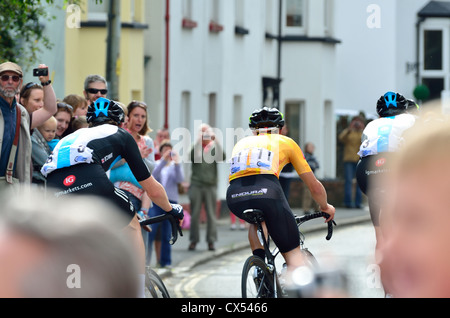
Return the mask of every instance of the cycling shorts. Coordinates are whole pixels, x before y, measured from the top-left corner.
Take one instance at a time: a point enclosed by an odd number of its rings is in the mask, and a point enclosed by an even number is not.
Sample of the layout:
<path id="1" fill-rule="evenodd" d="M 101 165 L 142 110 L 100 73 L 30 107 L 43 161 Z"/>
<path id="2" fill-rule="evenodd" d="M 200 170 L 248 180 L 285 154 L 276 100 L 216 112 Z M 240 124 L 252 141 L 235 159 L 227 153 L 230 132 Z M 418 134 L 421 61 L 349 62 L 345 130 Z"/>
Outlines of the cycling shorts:
<path id="1" fill-rule="evenodd" d="M 382 154 L 373 155 L 361 158 L 357 165 L 356 172 L 356 177 L 358 185 L 363 193 L 368 196 L 369 208 L 372 222 L 374 226 L 379 226 L 380 203 L 380 199 L 383 195 L 383 189 L 382 185 L 383 179 L 390 170 L 389 167 L 389 156 L 385 153 L 380 153 Z"/>
<path id="2" fill-rule="evenodd" d="M 277 177 L 273 175 L 263 175 L 254 175 L 237 178 L 231 181 L 227 191 L 227 203 L 230 210 L 238 217 L 250 223 L 252 222 L 246 218 L 243 212 L 248 209 L 258 209 L 263 211 L 266 225 L 269 233 L 275 243 L 281 252 L 285 253 L 299 247 L 300 238 L 298 228 L 293 214 Z"/>
<path id="3" fill-rule="evenodd" d="M 388 155 L 385 153 L 380 153 L 382 154 L 373 155 L 361 158 L 357 165 L 356 172 L 356 176 L 357 182 L 361 190 L 364 194 L 369 195 L 370 190 L 374 190 L 379 187 L 379 181 L 382 181 L 382 179 L 389 171 L 388 165 L 389 161 Z"/>
<path id="4" fill-rule="evenodd" d="M 123 224 L 123 227 L 127 226 L 135 215 L 135 210 L 131 201 L 125 192 L 120 189 L 116 188 L 110 180 L 101 166 L 96 164 L 81 164 L 59 169 L 54 171 L 47 176 L 47 188 L 57 197 L 62 197 L 66 195 L 76 194 L 83 195 L 91 195 L 102 198 L 110 202 L 117 207 L 123 213 L 126 224 Z"/>

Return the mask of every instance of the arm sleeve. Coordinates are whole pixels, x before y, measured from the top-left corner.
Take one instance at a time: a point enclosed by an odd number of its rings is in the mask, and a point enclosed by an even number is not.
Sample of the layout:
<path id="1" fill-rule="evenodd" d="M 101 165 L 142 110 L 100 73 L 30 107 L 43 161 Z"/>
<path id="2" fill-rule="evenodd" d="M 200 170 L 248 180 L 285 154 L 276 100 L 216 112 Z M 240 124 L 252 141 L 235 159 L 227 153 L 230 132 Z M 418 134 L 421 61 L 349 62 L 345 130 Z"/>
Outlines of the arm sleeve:
<path id="1" fill-rule="evenodd" d="M 293 166 L 299 175 L 312 171 L 309 165 L 306 160 L 302 151 L 298 145 L 292 140 L 291 143 L 290 148 L 291 150 L 289 158 Z"/>

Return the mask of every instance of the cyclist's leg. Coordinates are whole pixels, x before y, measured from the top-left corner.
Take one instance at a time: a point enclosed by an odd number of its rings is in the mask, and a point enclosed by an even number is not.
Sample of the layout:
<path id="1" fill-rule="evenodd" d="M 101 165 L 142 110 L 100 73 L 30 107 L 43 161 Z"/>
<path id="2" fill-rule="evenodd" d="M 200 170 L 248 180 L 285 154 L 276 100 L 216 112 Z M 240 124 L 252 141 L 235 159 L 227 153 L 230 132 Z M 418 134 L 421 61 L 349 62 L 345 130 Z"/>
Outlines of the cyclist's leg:
<path id="1" fill-rule="evenodd" d="M 276 177 L 268 175 L 257 175 L 236 179 L 231 182 L 227 192 L 227 202 L 230 209 L 234 214 L 250 223 L 243 214 L 244 210 L 253 208 L 262 210 L 264 213 L 265 222 L 269 233 L 282 254 L 286 254 L 286 261 L 288 266 L 294 267 L 302 263 L 303 258 L 299 246 L 300 239 L 296 222 L 283 191 Z M 256 226 L 254 225 L 249 228 L 249 239 L 253 251 L 262 247 L 257 235 Z"/>

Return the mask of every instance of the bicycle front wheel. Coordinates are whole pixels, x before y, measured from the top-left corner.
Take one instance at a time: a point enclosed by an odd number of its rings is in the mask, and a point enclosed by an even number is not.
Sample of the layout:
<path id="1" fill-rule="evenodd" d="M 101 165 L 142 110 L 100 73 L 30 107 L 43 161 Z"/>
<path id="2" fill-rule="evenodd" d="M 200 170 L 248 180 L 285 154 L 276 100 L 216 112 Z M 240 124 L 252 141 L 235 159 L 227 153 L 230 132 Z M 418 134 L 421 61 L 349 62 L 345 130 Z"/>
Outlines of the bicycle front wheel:
<path id="1" fill-rule="evenodd" d="M 162 280 L 156 272 L 150 268 L 147 268 L 146 271 L 145 283 L 146 287 L 146 297 L 153 298 L 170 298 L 170 296 Z"/>
<path id="2" fill-rule="evenodd" d="M 243 298 L 275 298 L 274 285 L 274 275 L 268 270 L 267 265 L 262 259 L 256 256 L 250 256 L 246 261 L 244 265 L 242 273 L 241 288 Z"/>

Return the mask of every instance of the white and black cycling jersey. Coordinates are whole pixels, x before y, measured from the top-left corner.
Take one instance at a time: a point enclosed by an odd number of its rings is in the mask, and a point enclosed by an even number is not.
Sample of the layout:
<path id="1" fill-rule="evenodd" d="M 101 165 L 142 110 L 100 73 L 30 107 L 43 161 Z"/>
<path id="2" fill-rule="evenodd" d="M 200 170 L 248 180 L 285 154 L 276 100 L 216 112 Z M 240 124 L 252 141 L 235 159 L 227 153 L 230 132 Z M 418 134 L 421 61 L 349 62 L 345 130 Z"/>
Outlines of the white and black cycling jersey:
<path id="1" fill-rule="evenodd" d="M 361 158 L 378 154 L 378 153 L 391 152 L 395 152 L 400 147 L 403 140 L 403 133 L 415 124 L 415 116 L 408 114 L 402 114 L 391 117 L 385 117 L 374 120 L 367 125 L 363 132 L 361 145 L 358 154 Z"/>
<path id="2" fill-rule="evenodd" d="M 92 128 L 82 128 L 67 136 L 58 142 L 48 159 L 41 169 L 41 173 L 46 177 L 54 171 L 60 169 L 80 164 L 96 164 L 101 165 L 104 171 L 110 170 L 113 165 L 122 158 L 126 160 L 133 174 L 138 181 L 146 180 L 151 175 L 147 167 L 143 161 L 137 144 L 132 136 L 125 130 L 116 126 L 107 124 L 103 124 Z"/>

